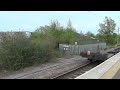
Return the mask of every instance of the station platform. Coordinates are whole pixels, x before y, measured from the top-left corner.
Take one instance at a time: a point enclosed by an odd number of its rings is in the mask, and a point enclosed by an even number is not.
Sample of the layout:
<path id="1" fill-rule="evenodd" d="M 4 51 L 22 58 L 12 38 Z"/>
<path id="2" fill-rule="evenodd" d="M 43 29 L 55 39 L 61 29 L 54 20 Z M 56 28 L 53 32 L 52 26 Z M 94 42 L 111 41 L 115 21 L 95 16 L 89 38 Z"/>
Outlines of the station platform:
<path id="1" fill-rule="evenodd" d="M 120 79 L 120 52 L 110 58 L 99 65 L 94 68 L 79 76 L 74 79 Z"/>
<path id="2" fill-rule="evenodd" d="M 114 75 L 112 79 L 120 79 L 120 68 L 115 75 Z"/>

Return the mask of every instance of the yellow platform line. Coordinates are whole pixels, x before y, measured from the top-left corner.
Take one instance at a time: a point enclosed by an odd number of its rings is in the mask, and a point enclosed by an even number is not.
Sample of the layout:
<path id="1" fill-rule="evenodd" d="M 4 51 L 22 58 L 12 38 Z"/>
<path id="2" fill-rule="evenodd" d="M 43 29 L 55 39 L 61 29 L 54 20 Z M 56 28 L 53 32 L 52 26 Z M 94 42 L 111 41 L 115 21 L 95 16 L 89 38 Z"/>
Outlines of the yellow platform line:
<path id="1" fill-rule="evenodd" d="M 120 68 L 120 60 L 119 60 L 106 72 L 103 76 L 102 75 L 100 79 L 112 79 L 113 77 L 117 72 Z"/>

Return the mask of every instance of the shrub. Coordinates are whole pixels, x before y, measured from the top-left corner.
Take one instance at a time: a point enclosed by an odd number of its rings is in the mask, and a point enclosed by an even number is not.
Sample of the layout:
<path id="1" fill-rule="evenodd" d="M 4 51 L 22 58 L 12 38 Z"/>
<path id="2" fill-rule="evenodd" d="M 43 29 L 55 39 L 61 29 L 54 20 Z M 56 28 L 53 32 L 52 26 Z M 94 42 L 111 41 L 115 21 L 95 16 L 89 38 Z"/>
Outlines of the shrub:
<path id="1" fill-rule="evenodd" d="M 27 66 L 32 65 L 34 62 L 32 58 L 33 53 L 32 52 L 33 50 L 31 49 L 33 49 L 31 44 L 30 43 L 30 38 L 27 38 L 25 34 L 23 33 L 15 33 L 13 34 L 9 32 L 5 33 L 4 32 L 1 36 L 0 49 L 0 59 L 1 57 L 0 61 L 2 65 L 5 69 L 15 70 L 26 67 Z"/>
<path id="2" fill-rule="evenodd" d="M 16 70 L 30 66 L 35 65 L 33 64 L 38 64 L 42 63 L 47 62 L 52 58 L 58 56 L 55 53 L 54 49 L 55 45 L 55 44 L 54 40 L 50 37 L 46 36 L 46 38 L 38 38 L 34 39 L 31 37 L 28 38 L 24 33 L 15 33 L 13 34 L 5 33 L 1 35 L 0 50 L 0 62 L 4 69 L 11 70 Z"/>

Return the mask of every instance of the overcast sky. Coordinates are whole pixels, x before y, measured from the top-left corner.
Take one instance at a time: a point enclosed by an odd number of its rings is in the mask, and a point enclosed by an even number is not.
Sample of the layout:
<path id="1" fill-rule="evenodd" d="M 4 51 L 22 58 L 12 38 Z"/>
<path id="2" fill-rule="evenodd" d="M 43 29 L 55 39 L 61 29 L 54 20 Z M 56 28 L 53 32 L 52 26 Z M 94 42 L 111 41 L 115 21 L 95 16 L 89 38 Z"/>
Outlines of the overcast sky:
<path id="1" fill-rule="evenodd" d="M 72 23 L 73 26 L 76 30 L 78 32 L 82 31 L 84 33 L 88 32 L 86 31 L 90 31 L 95 34 L 96 34 L 99 28 L 99 23 L 102 23 L 105 17 L 106 16 L 111 17 L 114 21 L 115 19 L 116 25 L 117 23 L 116 30 L 118 26 L 119 28 L 120 26 L 120 11 L 0 11 L 0 31 L 19 31 L 19 29 L 20 27 L 20 30 L 29 31 L 33 31 L 40 26 L 49 25 L 51 20 L 55 20 L 57 19 L 60 23 L 61 25 L 66 26 L 69 19 L 73 22 Z"/>

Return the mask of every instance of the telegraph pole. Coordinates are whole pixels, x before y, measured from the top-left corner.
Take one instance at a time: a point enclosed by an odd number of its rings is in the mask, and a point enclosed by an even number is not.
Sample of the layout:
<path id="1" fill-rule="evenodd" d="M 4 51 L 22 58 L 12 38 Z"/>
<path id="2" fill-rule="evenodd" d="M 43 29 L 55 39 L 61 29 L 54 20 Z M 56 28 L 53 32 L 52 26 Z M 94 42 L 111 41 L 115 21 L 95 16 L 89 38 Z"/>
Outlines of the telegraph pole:
<path id="1" fill-rule="evenodd" d="M 117 46 L 119 43 L 119 28 L 118 26 L 118 30 L 117 39 Z"/>

